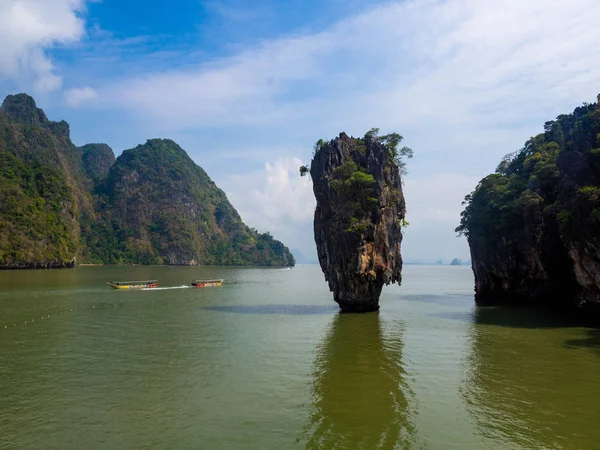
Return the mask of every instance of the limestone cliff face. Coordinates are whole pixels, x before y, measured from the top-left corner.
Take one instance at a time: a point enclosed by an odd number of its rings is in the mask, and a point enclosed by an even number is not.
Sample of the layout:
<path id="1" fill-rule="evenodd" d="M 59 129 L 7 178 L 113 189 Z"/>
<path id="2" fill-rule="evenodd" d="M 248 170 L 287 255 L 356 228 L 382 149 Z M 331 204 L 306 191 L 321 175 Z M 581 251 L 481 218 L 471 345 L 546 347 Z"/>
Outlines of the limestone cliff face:
<path id="1" fill-rule="evenodd" d="M 87 144 L 79 148 L 82 153 L 82 161 L 84 169 L 89 178 L 95 182 L 100 180 L 107 175 L 115 161 L 115 157 L 112 149 L 107 144 Z"/>
<path id="2" fill-rule="evenodd" d="M 405 204 L 398 167 L 385 147 L 374 139 L 356 139 L 341 133 L 337 138 L 320 146 L 311 163 L 310 172 L 313 182 L 313 188 L 317 203 L 314 219 L 314 231 L 319 261 L 335 300 L 345 312 L 366 312 L 379 310 L 379 298 L 383 285 L 401 281 L 402 260 L 400 250 L 402 238 L 401 227 L 405 214 Z"/>
<path id="3" fill-rule="evenodd" d="M 576 142 L 571 143 L 558 155 L 557 164 L 561 177 L 556 201 L 564 207 L 560 216 L 562 232 L 561 241 L 568 252 L 571 269 L 578 286 L 578 303 L 600 308 L 600 95 L 599 102 L 579 108 L 580 122 L 584 124 L 576 137 Z"/>
<path id="4" fill-rule="evenodd" d="M 288 248 L 267 233 L 261 234 L 245 225 L 236 210 L 229 202 L 224 192 L 218 188 L 202 168 L 196 164 L 179 145 L 168 139 L 150 139 L 145 144 L 125 151 L 119 156 L 97 188 L 99 222 L 90 245 L 90 252 L 100 260 L 115 263 L 190 265 L 208 264 L 235 265 L 293 266 L 295 262 Z"/>
<path id="5" fill-rule="evenodd" d="M 68 123 L 50 121 L 32 98 L 24 94 L 7 96 L 0 108 L 0 268 L 47 268 L 72 267 L 77 260 L 80 237 L 80 229 L 77 221 L 79 216 L 92 210 L 91 197 L 86 190 L 86 180 L 80 169 L 80 154 L 70 141 Z"/>
<path id="6" fill-rule="evenodd" d="M 567 251 L 561 241 L 558 226 L 551 213 L 543 213 L 544 206 L 535 206 L 524 210 L 521 225 L 506 229 L 503 236 L 495 237 L 493 241 L 482 242 L 475 239 L 469 239 L 475 283 L 476 301 L 480 304 L 537 304 L 541 306 L 558 306 L 569 301 L 576 301 L 573 293 L 578 291 Z"/>
<path id="7" fill-rule="evenodd" d="M 598 308 L 600 302 L 600 104 L 592 103 L 576 108 L 572 114 L 559 116 L 555 121 L 545 122 L 545 132 L 529 140 L 521 150 L 505 157 L 495 173 L 483 179 L 472 194 L 467 197 L 467 204 L 458 231 L 467 235 L 471 251 L 477 302 L 484 304 L 513 303 L 545 306 Z"/>
<path id="8" fill-rule="evenodd" d="M 267 233 L 259 233 L 245 225 L 225 195 L 199 166 L 174 142 L 166 140 L 150 140 L 146 144 L 123 152 L 116 161 L 111 147 L 104 144 L 92 144 L 76 147 L 71 141 L 68 123 L 50 121 L 29 95 L 19 94 L 7 97 L 0 108 L 0 269 L 72 267 L 78 263 L 131 264 L 190 264 L 294 266 L 294 258 L 287 247 Z"/>

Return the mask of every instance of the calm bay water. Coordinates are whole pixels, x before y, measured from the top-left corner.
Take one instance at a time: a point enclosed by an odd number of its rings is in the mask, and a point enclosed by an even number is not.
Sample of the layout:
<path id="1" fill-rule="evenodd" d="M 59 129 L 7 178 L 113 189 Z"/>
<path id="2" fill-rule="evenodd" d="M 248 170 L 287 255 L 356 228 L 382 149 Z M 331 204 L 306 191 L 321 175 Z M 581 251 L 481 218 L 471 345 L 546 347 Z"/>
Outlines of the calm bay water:
<path id="1" fill-rule="evenodd" d="M 379 314 L 339 315 L 318 266 L 308 265 L 289 270 L 234 268 L 134 267 L 85 267 L 72 270 L 0 272 L 0 449 L 276 449 L 457 449 L 500 448 L 579 449 L 596 448 L 600 440 L 600 331 L 571 325 L 548 312 L 474 307 L 471 272 L 469 267 L 405 266 L 403 285 L 384 288 Z M 158 278 L 161 285 L 181 288 L 126 292 L 109 289 L 105 280 Z M 226 278 L 223 287 L 202 289 L 186 288 L 193 278 Z"/>

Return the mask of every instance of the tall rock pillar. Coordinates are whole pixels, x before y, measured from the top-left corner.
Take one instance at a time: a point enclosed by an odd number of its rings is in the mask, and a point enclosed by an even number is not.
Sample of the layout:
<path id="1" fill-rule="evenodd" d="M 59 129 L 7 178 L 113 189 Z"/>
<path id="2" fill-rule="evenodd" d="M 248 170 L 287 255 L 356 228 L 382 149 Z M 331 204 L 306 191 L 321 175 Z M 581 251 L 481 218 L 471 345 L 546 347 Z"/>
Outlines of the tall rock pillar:
<path id="1" fill-rule="evenodd" d="M 336 301 L 344 312 L 366 312 L 379 310 L 379 298 L 383 285 L 401 281 L 402 258 L 400 250 L 402 238 L 401 228 L 405 215 L 405 205 L 399 169 L 390 150 L 376 137 L 367 136 L 363 139 L 355 139 L 342 132 L 337 138 L 329 142 L 318 142 L 310 170 L 317 204 L 314 219 L 314 231 L 320 265 Z"/>

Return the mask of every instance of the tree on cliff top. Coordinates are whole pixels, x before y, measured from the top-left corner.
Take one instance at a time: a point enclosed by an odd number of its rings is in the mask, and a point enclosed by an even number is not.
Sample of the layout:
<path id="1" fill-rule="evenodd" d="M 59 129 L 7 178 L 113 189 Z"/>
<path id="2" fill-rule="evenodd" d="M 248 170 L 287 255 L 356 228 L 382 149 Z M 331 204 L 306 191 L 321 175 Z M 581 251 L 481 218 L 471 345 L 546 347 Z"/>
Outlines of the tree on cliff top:
<path id="1" fill-rule="evenodd" d="M 380 128 L 371 128 L 362 139 L 357 139 L 360 145 L 364 146 L 368 142 L 372 142 L 374 141 L 384 146 L 397 166 L 401 175 L 406 175 L 407 173 L 405 159 L 411 159 L 414 153 L 412 149 L 406 146 L 399 148 L 399 144 L 402 142 L 403 138 L 399 133 L 394 132 L 381 136 L 379 134 Z M 327 140 L 319 139 L 313 147 L 314 152 L 313 156 L 327 145 Z M 302 165 L 299 170 L 301 176 L 305 176 L 309 171 L 308 166 Z"/>
<path id="2" fill-rule="evenodd" d="M 413 150 L 406 146 L 398 148 L 404 137 L 395 132 L 383 136 L 379 136 L 379 128 L 373 128 L 365 134 L 364 139 L 365 141 L 370 140 L 374 140 L 383 145 L 392 157 L 402 175 L 406 175 L 406 166 L 405 159 L 411 159 L 413 156 Z"/>
<path id="3" fill-rule="evenodd" d="M 544 132 L 528 140 L 522 149 L 508 154 L 501 160 L 495 172 L 481 180 L 475 190 L 465 198 L 460 224 L 455 231 L 459 234 L 486 244 L 495 242 L 510 230 L 524 226 L 525 216 L 535 210 L 555 215 L 565 236 L 571 234 L 570 223 L 574 215 L 580 215 L 584 220 L 594 224 L 600 220 L 600 197 L 596 200 L 595 192 L 600 191 L 596 184 L 600 171 L 600 103 L 586 104 L 567 114 L 563 114 L 544 124 Z M 568 195 L 558 196 L 561 171 L 573 171 L 568 187 L 572 190 Z M 575 172 L 587 185 L 579 185 Z M 559 156 L 563 162 L 560 170 L 557 163 Z M 579 166 L 573 163 L 579 161 Z"/>

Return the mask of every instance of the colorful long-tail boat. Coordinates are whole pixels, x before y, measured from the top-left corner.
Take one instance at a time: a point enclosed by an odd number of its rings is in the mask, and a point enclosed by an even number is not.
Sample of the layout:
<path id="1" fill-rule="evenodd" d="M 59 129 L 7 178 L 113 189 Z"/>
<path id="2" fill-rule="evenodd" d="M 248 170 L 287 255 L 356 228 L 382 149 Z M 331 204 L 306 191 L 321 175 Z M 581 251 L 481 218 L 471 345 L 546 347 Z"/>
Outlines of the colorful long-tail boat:
<path id="1" fill-rule="evenodd" d="M 192 286 L 197 288 L 210 287 L 214 287 L 221 286 L 224 280 L 222 279 L 218 279 L 214 280 L 196 280 L 192 281 Z"/>
<path id="2" fill-rule="evenodd" d="M 115 289 L 149 289 L 158 287 L 158 280 L 145 280 L 141 281 L 114 281 L 106 282 L 109 286 Z"/>

